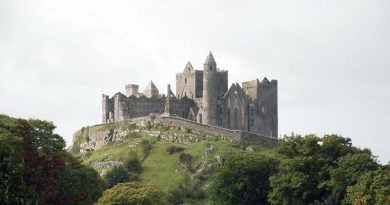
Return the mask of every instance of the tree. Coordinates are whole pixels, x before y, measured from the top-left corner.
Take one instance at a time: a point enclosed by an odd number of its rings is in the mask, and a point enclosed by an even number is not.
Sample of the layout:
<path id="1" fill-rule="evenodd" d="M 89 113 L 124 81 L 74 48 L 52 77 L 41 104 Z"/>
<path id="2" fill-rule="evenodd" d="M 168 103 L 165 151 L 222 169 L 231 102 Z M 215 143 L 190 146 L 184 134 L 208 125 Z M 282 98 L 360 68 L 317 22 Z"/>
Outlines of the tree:
<path id="1" fill-rule="evenodd" d="M 104 191 L 102 196 L 99 199 L 97 204 L 111 204 L 132 205 L 163 205 L 170 204 L 170 196 L 166 193 L 162 191 L 158 188 L 150 185 L 146 185 L 139 182 L 130 182 L 126 183 L 120 183 L 111 188 Z"/>
<path id="2" fill-rule="evenodd" d="M 359 205 L 385 205 L 390 204 L 390 170 L 386 169 L 378 169 L 380 170 L 368 172 L 361 176 L 356 184 L 347 188 L 347 198 L 346 200 L 348 204 Z"/>
<path id="3" fill-rule="evenodd" d="M 209 188 L 210 198 L 213 204 L 244 204 L 248 205 L 255 204 L 267 204 L 267 196 L 269 189 L 269 177 L 277 170 L 277 160 L 265 156 L 252 153 L 239 153 L 229 158 L 221 168 L 219 168 L 213 177 Z"/>
<path id="4" fill-rule="evenodd" d="M 327 184 L 330 194 L 326 201 L 327 204 L 340 204 L 344 203 L 345 196 L 348 185 L 349 186 L 356 184 L 360 176 L 369 171 L 372 171 L 378 169 L 379 165 L 373 158 L 371 152 L 367 150 L 368 151 L 360 153 L 354 154 L 349 154 L 340 158 L 337 163 L 337 167 L 329 169 L 330 179 Z"/>
<path id="5" fill-rule="evenodd" d="M 22 204 L 24 201 L 24 197 L 23 190 L 27 189 L 23 181 L 23 161 L 21 155 L 20 157 L 22 140 L 17 133 L 19 130 L 17 129 L 18 125 L 18 120 L 4 115 L 0 115 L 0 194 L 0 204 Z"/>
<path id="6" fill-rule="evenodd" d="M 82 165 L 79 159 L 77 159 L 69 155 L 67 155 L 65 159 L 67 165 L 61 170 L 60 174 L 55 177 L 56 182 L 53 188 L 53 193 L 55 201 L 53 201 L 53 204 L 61 204 L 58 202 L 62 202 L 62 204 L 93 204 L 100 196 L 107 185 L 104 181 L 95 170 L 89 167 Z"/>
<path id="7" fill-rule="evenodd" d="M 104 185 L 102 180 L 94 170 L 86 167 L 64 150 L 65 144 L 64 140 L 58 135 L 54 133 L 55 126 L 50 122 L 38 120 L 25 120 L 12 118 L 4 115 L 0 115 L 0 186 L 0 204 L 92 204 L 98 197 L 103 190 Z"/>
<path id="8" fill-rule="evenodd" d="M 304 137 L 298 136 L 287 137 L 281 140 L 278 150 L 282 157 L 279 168 L 279 172 L 270 178 L 271 186 L 271 190 L 269 194 L 269 203 L 274 204 L 340 204 L 344 198 L 346 188 L 356 182 L 358 175 L 370 170 L 376 169 L 378 165 L 372 156 L 370 150 L 363 150 L 353 147 L 350 139 L 341 137 L 336 135 L 327 135 L 322 138 L 313 135 L 309 135 Z"/>

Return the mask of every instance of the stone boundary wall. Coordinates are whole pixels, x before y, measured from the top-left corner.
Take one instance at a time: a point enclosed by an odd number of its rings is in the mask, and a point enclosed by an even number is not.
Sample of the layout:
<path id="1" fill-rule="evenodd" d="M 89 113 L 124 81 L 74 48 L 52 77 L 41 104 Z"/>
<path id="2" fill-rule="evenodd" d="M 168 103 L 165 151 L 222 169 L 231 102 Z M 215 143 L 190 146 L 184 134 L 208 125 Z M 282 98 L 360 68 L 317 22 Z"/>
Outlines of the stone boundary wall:
<path id="1" fill-rule="evenodd" d="M 240 130 L 232 130 L 224 128 L 213 126 L 202 124 L 192 121 L 185 119 L 172 116 L 161 116 L 160 120 L 157 117 L 155 121 L 160 123 L 166 126 L 181 128 L 185 128 L 205 135 L 217 137 L 222 139 L 235 142 L 239 142 L 247 144 L 253 144 L 262 145 L 266 147 L 276 147 L 278 144 L 278 139 L 273 137 L 263 136 L 258 134 Z"/>
<path id="2" fill-rule="evenodd" d="M 236 142 L 240 141 L 240 134 L 239 132 L 226 129 L 218 127 L 211 126 L 199 123 L 181 118 L 173 117 L 167 117 L 163 116 L 159 123 L 160 123 L 166 126 L 172 127 L 189 129 L 195 132 L 209 136 L 219 137 L 218 138 Z"/>
<path id="3" fill-rule="evenodd" d="M 101 124 L 83 128 L 75 133 L 73 137 L 73 145 L 85 151 L 98 149 L 104 145 L 114 142 L 119 142 L 132 133 L 136 134 L 142 130 L 147 134 L 148 127 L 158 127 L 158 125 L 184 130 L 187 129 L 194 133 L 200 134 L 206 137 L 221 139 L 239 143 L 261 145 L 267 147 L 276 147 L 278 144 L 278 139 L 276 138 L 264 136 L 249 132 L 238 130 L 231 130 L 224 128 L 202 124 L 175 116 L 165 116 L 152 114 L 152 115 L 143 117 L 135 118 L 117 122 Z M 160 131 L 157 136 L 159 136 L 164 132 Z"/>

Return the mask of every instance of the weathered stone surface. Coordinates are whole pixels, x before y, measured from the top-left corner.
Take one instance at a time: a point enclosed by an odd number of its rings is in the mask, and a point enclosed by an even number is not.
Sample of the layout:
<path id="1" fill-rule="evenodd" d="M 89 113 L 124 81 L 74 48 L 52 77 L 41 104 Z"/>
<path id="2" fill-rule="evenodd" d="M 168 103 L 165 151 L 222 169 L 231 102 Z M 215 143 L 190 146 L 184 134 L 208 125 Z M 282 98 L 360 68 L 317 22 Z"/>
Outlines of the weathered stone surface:
<path id="1" fill-rule="evenodd" d="M 107 123 L 121 121 L 128 119 L 146 116 L 152 113 L 163 114 L 165 110 L 171 117 L 173 115 L 203 124 L 227 128 L 233 130 L 240 130 L 276 138 L 278 137 L 278 114 L 277 91 L 277 81 L 264 78 L 261 82 L 257 79 L 252 81 L 243 82 L 242 87 L 237 83 L 233 83 L 228 90 L 228 71 L 224 71 L 217 68 L 216 62 L 213 56 L 210 52 L 205 61 L 202 70 L 195 70 L 192 65 L 188 62 L 183 72 L 176 74 L 176 96 L 174 96 L 172 91 L 168 88 L 168 95 L 173 97 L 167 97 L 159 94 L 157 87 L 150 81 L 143 94 L 138 92 L 138 85 L 130 84 L 126 86 L 126 95 L 117 92 L 111 99 L 108 95 L 103 95 L 102 102 L 102 119 L 103 123 Z M 108 141 L 112 140 L 109 136 Z"/>
<path id="2" fill-rule="evenodd" d="M 90 151 L 98 149 L 104 145 L 121 141 L 127 137 L 138 137 L 141 135 L 147 135 L 176 143 L 187 144 L 197 142 L 203 138 L 226 140 L 237 143 L 262 145 L 266 147 L 276 147 L 279 141 L 275 138 L 239 130 L 231 130 L 219 127 L 202 124 L 176 117 L 156 115 L 152 122 L 149 117 L 141 117 L 113 123 L 97 125 L 90 127 L 83 128 L 74 134 L 74 148 L 78 147 L 81 152 Z M 213 147 L 209 147 L 209 152 L 213 152 Z"/>
<path id="3" fill-rule="evenodd" d="M 193 179 L 205 179 L 209 177 L 213 174 L 216 169 L 222 165 L 222 163 L 216 159 L 214 160 L 209 160 L 203 161 L 203 162 L 200 168 L 196 170 L 196 171 L 192 176 Z"/>
<path id="4" fill-rule="evenodd" d="M 95 162 L 90 165 L 92 168 L 97 169 L 110 169 L 116 166 L 119 166 L 123 164 L 123 162 L 121 161 L 102 161 L 100 162 Z"/>

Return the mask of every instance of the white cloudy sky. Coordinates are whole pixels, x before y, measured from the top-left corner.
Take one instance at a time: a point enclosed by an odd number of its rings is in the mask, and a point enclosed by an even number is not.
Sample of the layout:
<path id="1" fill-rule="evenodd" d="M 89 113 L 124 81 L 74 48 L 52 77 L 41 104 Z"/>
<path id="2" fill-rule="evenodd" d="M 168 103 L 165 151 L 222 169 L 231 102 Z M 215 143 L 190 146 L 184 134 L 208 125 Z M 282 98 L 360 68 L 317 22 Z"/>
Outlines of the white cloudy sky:
<path id="1" fill-rule="evenodd" d="M 175 82 L 175 73 L 182 70 L 189 59 L 196 69 L 200 69 L 208 52 L 212 51 L 220 68 L 229 70 L 229 83 L 266 77 L 279 80 L 279 131 L 281 135 L 293 132 L 302 134 L 313 133 L 320 135 L 334 133 L 352 138 L 354 145 L 371 148 L 384 164 L 390 160 L 390 140 L 389 136 L 390 120 L 390 1 L 386 0 L 306 0 L 286 0 L 252 1 L 242 0 L 190 1 L 178 0 L 174 1 L 148 0 L 144 1 L 72 0 L 0 0 L 0 113 L 27 118 L 31 117 L 50 120 L 57 124 L 57 132 L 64 137 L 69 145 L 74 132 L 83 126 L 101 123 L 101 93 L 112 95 L 119 91 L 123 92 L 125 83 L 139 83 L 142 89 L 150 78 L 164 93 L 166 84 Z"/>

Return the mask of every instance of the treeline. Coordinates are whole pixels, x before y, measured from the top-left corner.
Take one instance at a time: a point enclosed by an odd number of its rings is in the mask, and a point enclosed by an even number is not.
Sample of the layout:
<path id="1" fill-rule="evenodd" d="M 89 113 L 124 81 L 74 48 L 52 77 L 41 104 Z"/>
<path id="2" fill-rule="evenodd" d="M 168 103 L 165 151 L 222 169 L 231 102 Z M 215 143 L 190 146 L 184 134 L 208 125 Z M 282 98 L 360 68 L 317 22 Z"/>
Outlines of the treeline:
<path id="1" fill-rule="evenodd" d="M 254 204 L 309 205 L 335 205 L 342 204 L 365 205 L 385 205 L 390 204 L 390 164 L 384 166 L 379 164 L 376 159 L 368 149 L 360 149 L 353 146 L 350 139 L 334 135 L 327 135 L 321 138 L 314 135 L 301 136 L 293 135 L 280 140 L 280 145 L 273 155 L 267 154 L 247 153 L 237 154 L 231 157 L 227 161 L 217 172 L 214 176 L 209 187 L 211 204 L 247 204 Z"/>
<path id="2" fill-rule="evenodd" d="M 293 135 L 280 140 L 280 145 L 277 149 L 262 151 L 257 150 L 237 152 L 228 157 L 212 177 L 208 186 L 207 195 L 209 204 L 222 205 L 256 204 L 295 205 L 336 205 L 340 204 L 363 205 L 383 205 L 390 204 L 390 165 L 380 165 L 369 149 L 360 149 L 353 146 L 350 139 L 334 135 L 327 135 L 320 138 L 314 135 L 301 136 Z M 65 140 L 54 132 L 55 126 L 50 122 L 34 119 L 28 120 L 12 118 L 4 115 L 0 115 L 0 205 L 35 204 L 151 204 L 175 204 L 172 196 L 156 187 L 138 182 L 138 176 L 142 171 L 142 164 L 139 158 L 133 155 L 124 164 L 111 170 L 102 179 L 94 169 L 85 166 L 77 159 L 65 151 Z M 149 153 L 150 145 L 145 141 L 142 145 L 145 157 Z M 170 147 L 167 152 L 181 152 Z"/>

